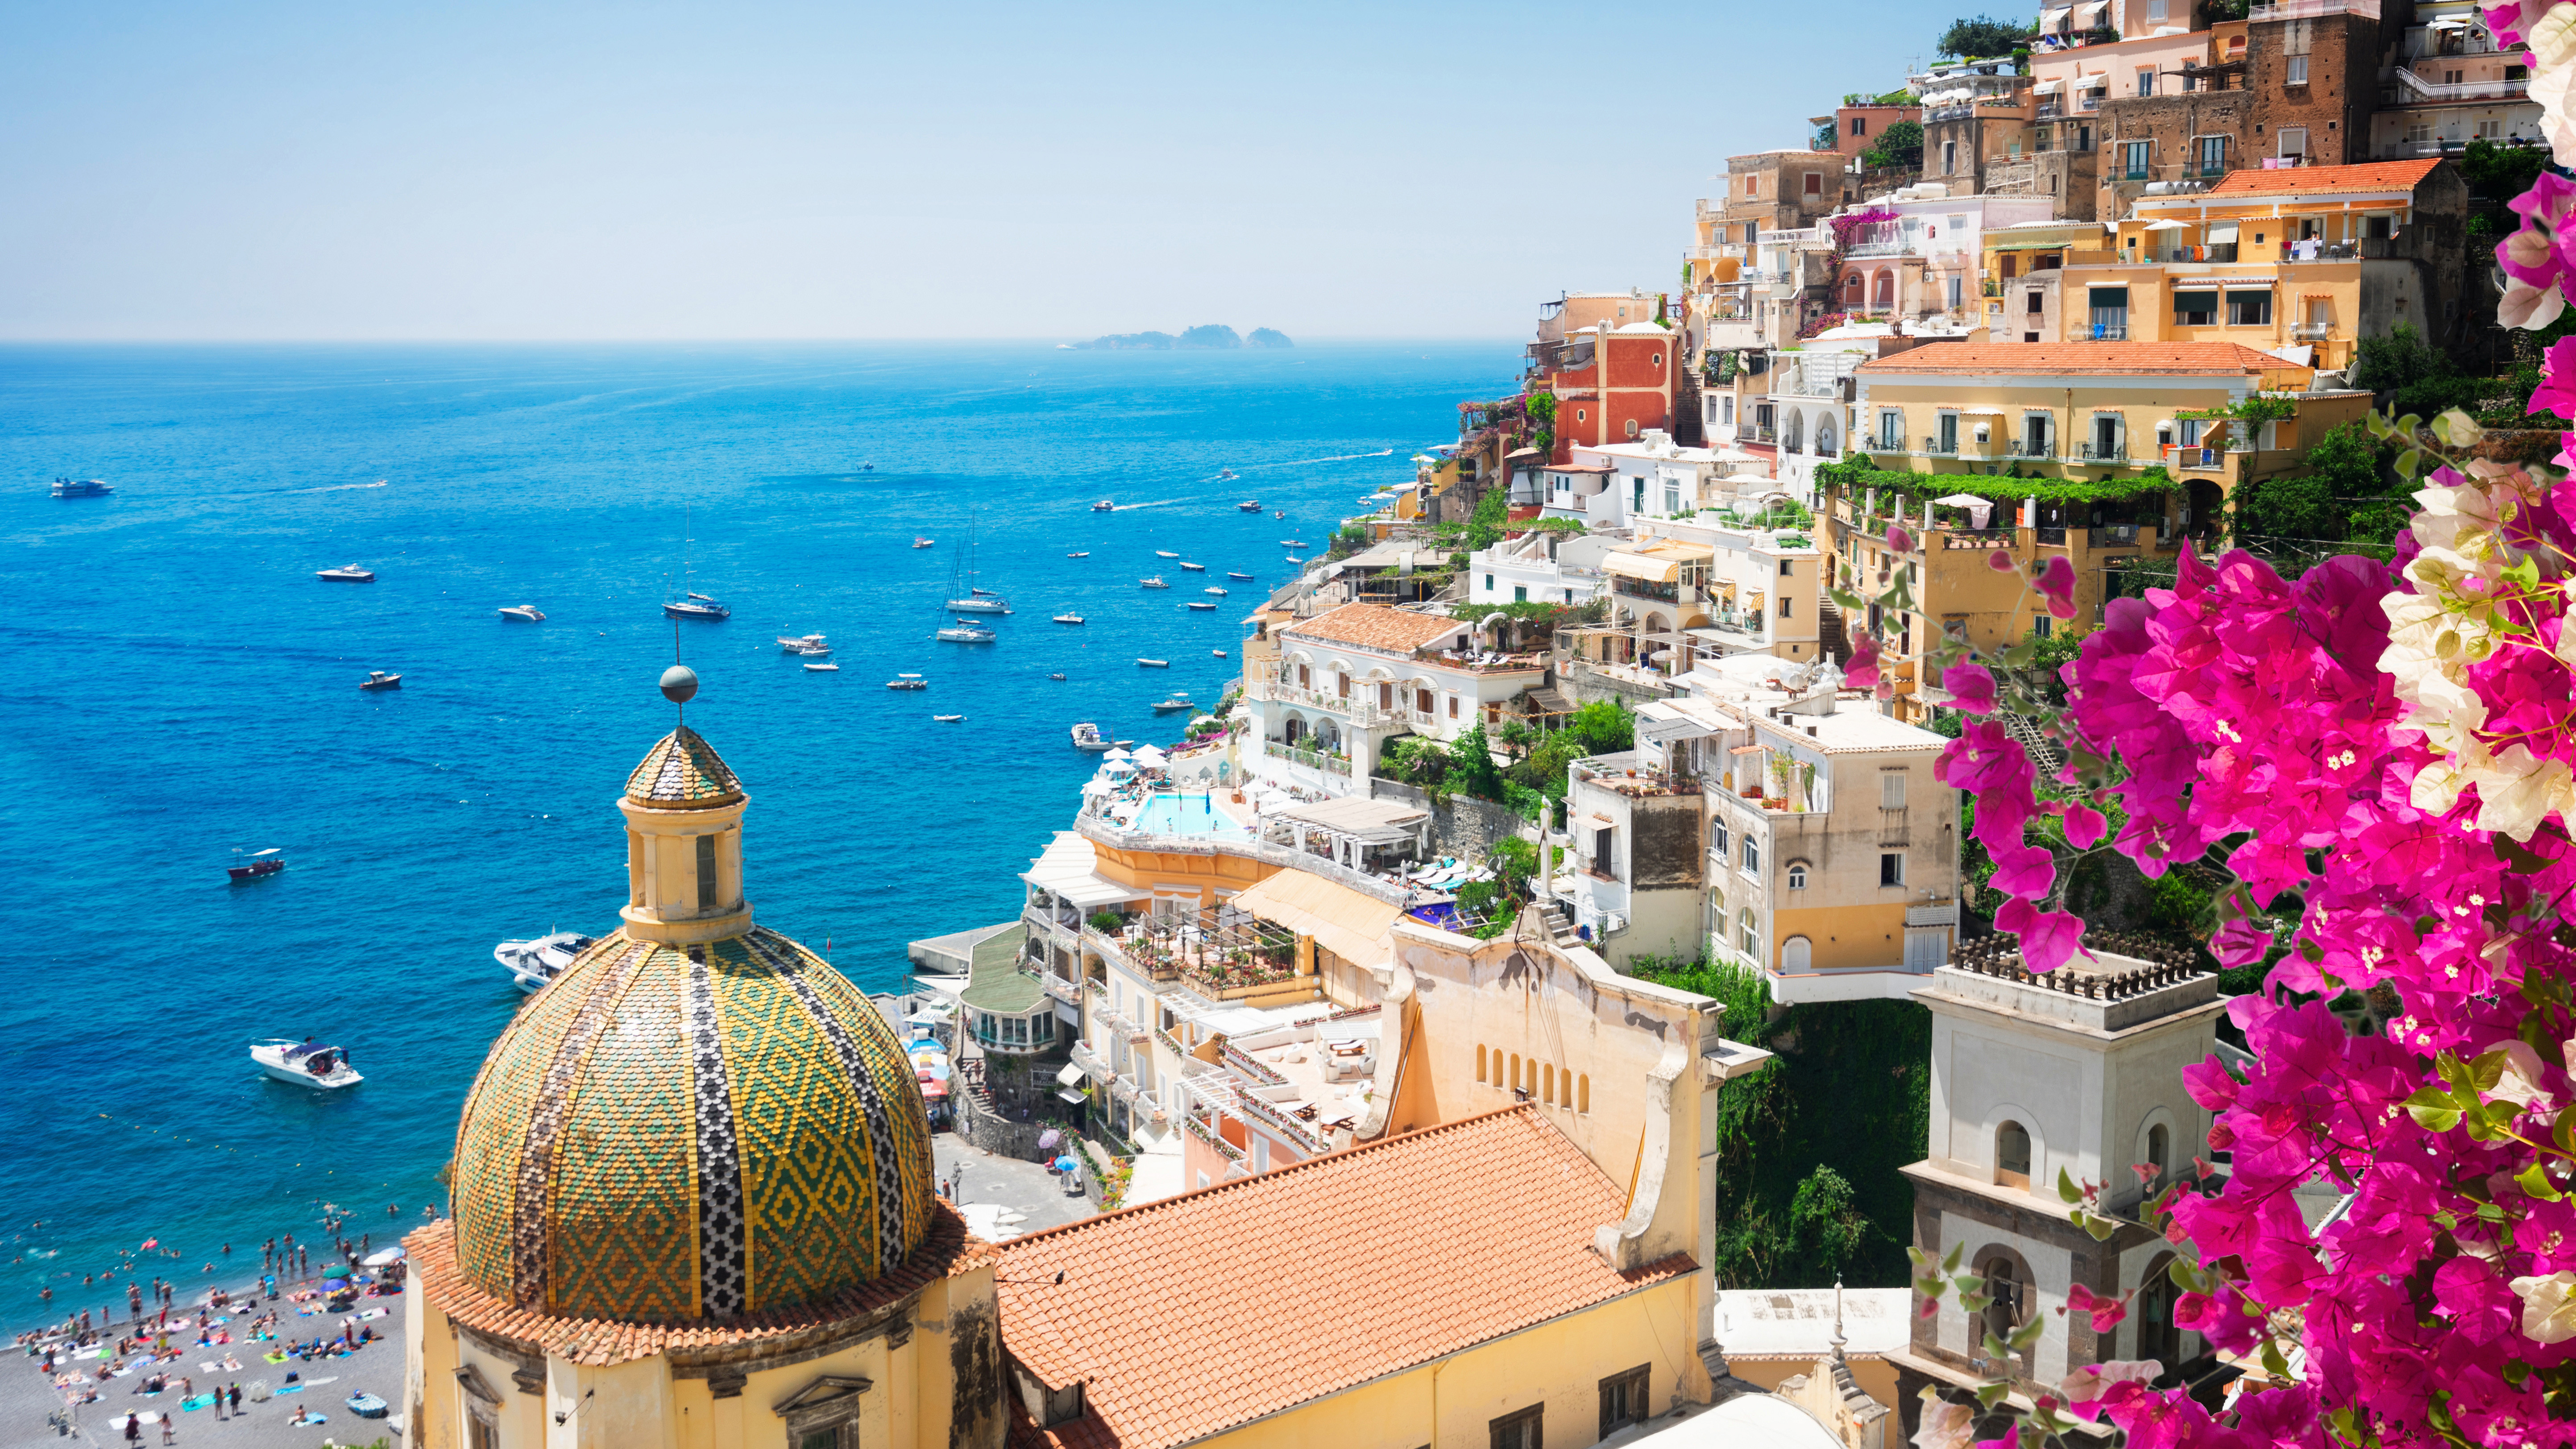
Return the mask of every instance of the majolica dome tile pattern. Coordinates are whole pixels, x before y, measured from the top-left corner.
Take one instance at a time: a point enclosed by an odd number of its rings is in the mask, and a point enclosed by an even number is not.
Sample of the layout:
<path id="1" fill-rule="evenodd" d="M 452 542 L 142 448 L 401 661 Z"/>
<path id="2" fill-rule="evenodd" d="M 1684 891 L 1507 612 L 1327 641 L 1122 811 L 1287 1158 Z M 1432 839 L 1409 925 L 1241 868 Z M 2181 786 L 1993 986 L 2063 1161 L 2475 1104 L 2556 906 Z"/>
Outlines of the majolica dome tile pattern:
<path id="1" fill-rule="evenodd" d="M 682 809 L 711 808 L 740 801 L 746 798 L 733 772 L 701 736 L 684 726 L 657 742 L 630 775 L 625 792 L 629 799 L 645 804 Z"/>
<path id="2" fill-rule="evenodd" d="M 610 935 L 590 948 L 529 1003 L 491 1050 L 462 1115 L 454 1187 L 457 1269 L 487 1295 L 539 1314 L 645 1322 L 720 1320 L 821 1302 L 889 1272 L 919 1245 L 934 1216 L 930 1131 L 912 1067 L 878 1010 L 840 974 L 784 936 L 761 930 L 686 948 Z"/>

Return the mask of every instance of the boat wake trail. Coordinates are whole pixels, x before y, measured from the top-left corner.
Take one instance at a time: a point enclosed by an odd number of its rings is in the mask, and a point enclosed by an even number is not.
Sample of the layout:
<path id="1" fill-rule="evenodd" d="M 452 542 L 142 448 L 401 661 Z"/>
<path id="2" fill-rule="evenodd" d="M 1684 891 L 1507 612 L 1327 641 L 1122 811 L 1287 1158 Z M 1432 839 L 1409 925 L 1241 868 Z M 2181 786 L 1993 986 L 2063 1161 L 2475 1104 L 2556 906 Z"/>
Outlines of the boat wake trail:
<path id="1" fill-rule="evenodd" d="M 1115 506 L 1112 511 L 1127 511 L 1169 505 L 1185 501 L 1180 499 L 1120 505 Z"/>
<path id="2" fill-rule="evenodd" d="M 371 489 L 389 486 L 385 479 L 370 483 L 356 483 L 300 489 L 278 490 L 287 494 L 310 494 L 359 489 Z"/>
<path id="3" fill-rule="evenodd" d="M 1340 455 L 1303 460 L 1293 460 L 1263 464 L 1248 464 L 1239 468 L 1237 472 L 1246 472 L 1345 461 L 1350 461 L 1391 456 L 1396 450 L 1392 447 L 1374 452 L 1348 455 Z"/>

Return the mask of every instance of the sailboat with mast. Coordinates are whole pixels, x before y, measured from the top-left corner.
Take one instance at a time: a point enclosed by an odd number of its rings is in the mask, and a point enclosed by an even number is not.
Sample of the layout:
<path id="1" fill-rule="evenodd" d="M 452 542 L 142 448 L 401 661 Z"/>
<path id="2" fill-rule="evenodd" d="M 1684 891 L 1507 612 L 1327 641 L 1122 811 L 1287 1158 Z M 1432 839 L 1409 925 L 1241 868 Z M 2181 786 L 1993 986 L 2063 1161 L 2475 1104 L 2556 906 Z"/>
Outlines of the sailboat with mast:
<path id="1" fill-rule="evenodd" d="M 999 598 L 973 591 L 971 582 L 972 523 L 967 539 L 952 560 L 952 579 L 945 608 L 953 614 L 952 622 L 936 630 L 934 636 L 937 641 L 970 644 L 990 644 L 997 641 L 997 633 L 989 626 L 966 617 L 966 613 L 1008 613 Z"/>
<path id="2" fill-rule="evenodd" d="M 952 584 L 945 608 L 957 613 L 1007 614 L 1011 612 L 1004 599 L 992 591 L 975 586 L 977 575 L 974 562 L 974 528 L 971 518 L 962 552 L 962 572 L 953 566 Z"/>
<path id="3" fill-rule="evenodd" d="M 683 595 L 677 600 L 666 599 L 662 611 L 672 619 L 722 620 L 729 617 L 731 610 L 711 596 L 690 590 L 691 574 L 688 561 L 689 535 L 689 512 L 684 507 Z"/>

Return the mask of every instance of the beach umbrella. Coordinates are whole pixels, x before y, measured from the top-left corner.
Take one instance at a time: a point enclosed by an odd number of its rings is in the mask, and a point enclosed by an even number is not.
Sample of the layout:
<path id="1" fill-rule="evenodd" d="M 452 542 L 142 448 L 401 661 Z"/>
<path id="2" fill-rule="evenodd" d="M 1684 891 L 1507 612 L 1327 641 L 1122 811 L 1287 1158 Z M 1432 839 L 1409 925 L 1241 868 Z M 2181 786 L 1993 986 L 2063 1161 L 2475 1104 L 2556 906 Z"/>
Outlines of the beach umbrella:
<path id="1" fill-rule="evenodd" d="M 401 1260 L 406 1256 L 405 1249 L 399 1246 L 391 1246 L 366 1256 L 362 1261 L 363 1266 L 374 1267 L 383 1267 Z"/>
<path id="2" fill-rule="evenodd" d="M 1109 763 L 1103 767 L 1105 772 L 1115 775 L 1134 774 L 1136 766 L 1122 760 Z"/>
<path id="3" fill-rule="evenodd" d="M 1148 768 L 1160 767 L 1168 758 L 1165 752 L 1156 746 L 1148 745 L 1135 752 L 1132 758 L 1138 765 Z"/>
<path id="4" fill-rule="evenodd" d="M 333 1291 L 343 1290 L 350 1286 L 346 1279 L 338 1278 L 326 1279 L 323 1286 L 326 1290 Z"/>
<path id="5" fill-rule="evenodd" d="M 1076 1158 L 1070 1155 L 1059 1155 L 1055 1160 L 1054 1165 L 1059 1172 L 1070 1173 L 1078 1170 L 1079 1164 Z"/>
<path id="6" fill-rule="evenodd" d="M 1095 779 L 1085 782 L 1081 788 L 1081 793 L 1088 797 L 1106 796 L 1115 793 L 1115 787 L 1102 780 Z"/>
<path id="7" fill-rule="evenodd" d="M 1114 748 L 1101 755 L 1105 763 L 1124 763 L 1135 757 L 1122 748 Z"/>

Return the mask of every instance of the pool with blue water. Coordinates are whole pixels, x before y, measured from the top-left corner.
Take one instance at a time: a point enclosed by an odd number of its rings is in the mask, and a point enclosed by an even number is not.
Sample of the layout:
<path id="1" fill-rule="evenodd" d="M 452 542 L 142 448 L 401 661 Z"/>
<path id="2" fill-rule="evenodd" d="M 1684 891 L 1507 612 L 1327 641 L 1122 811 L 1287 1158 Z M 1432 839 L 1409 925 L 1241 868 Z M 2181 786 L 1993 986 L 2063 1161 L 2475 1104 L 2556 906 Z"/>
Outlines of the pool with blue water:
<path id="1" fill-rule="evenodd" d="M 1157 834 L 1248 839 L 1252 833 L 1214 805 L 1207 794 L 1158 793 L 1145 800 L 1131 825 L 1134 829 Z"/>

